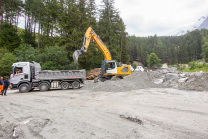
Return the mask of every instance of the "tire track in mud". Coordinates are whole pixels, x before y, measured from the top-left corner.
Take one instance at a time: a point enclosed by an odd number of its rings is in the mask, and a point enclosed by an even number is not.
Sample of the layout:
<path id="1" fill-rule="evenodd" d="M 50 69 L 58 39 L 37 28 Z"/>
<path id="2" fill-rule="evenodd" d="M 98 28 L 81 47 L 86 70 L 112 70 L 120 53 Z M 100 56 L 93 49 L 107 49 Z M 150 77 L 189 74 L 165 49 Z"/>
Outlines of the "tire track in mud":
<path id="1" fill-rule="evenodd" d="M 0 106 L 1 112 L 0 110 L 2 118 L 4 121 L 11 121 L 12 118 L 12 122 L 16 121 L 16 120 L 13 116 L 3 105 L 4 104 L 0 104 Z"/>

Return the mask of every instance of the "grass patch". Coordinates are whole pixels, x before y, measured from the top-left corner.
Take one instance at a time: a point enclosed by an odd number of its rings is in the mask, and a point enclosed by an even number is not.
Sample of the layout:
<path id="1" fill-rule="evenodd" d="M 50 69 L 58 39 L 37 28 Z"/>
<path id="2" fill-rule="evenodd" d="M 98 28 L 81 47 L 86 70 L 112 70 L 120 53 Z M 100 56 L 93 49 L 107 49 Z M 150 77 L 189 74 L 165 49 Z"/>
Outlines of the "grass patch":
<path id="1" fill-rule="evenodd" d="M 204 73 L 208 73 L 208 68 L 197 68 L 193 70 L 188 69 L 190 68 L 186 68 L 181 71 L 183 72 L 198 72 L 203 71 Z"/>
<path id="2" fill-rule="evenodd" d="M 199 61 L 193 61 L 188 63 L 188 68 L 185 67 L 187 66 L 181 66 L 177 65 L 177 67 L 178 71 L 185 72 L 198 72 L 203 71 L 204 73 L 208 73 L 208 64 L 206 63 L 200 64 Z"/>

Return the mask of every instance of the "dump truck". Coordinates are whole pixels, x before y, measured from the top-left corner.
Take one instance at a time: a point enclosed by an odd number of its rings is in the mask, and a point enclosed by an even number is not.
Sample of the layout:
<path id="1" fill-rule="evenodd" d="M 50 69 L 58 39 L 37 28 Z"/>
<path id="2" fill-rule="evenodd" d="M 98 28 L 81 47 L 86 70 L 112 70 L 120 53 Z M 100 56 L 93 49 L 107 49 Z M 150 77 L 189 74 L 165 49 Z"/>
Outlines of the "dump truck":
<path id="1" fill-rule="evenodd" d="M 13 63 L 12 68 L 12 73 L 10 76 L 10 82 L 13 90 L 14 89 L 19 89 L 19 91 L 23 93 L 31 91 L 35 88 L 39 88 L 40 91 L 47 91 L 51 88 L 51 84 L 54 82 L 58 82 L 61 89 L 65 90 L 71 87 L 74 89 L 78 89 L 80 88 L 80 84 L 84 84 L 84 80 L 86 79 L 86 71 L 84 70 L 62 70 L 58 71 L 44 70 L 42 71 L 39 63 L 33 61 L 32 63 L 28 62 L 21 62 Z"/>

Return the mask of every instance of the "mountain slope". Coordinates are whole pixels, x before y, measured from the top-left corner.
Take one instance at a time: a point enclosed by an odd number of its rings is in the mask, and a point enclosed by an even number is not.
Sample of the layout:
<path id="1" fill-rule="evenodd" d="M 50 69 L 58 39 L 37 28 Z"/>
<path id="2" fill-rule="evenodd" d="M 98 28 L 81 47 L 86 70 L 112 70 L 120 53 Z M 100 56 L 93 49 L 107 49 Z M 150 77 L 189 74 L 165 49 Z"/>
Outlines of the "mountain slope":
<path id="1" fill-rule="evenodd" d="M 202 29 L 208 29 L 208 16 L 203 22 L 197 29 L 201 30 Z"/>
<path id="2" fill-rule="evenodd" d="M 192 31 L 196 29 L 200 29 L 198 30 L 204 29 L 202 28 L 208 29 L 208 15 L 207 17 L 203 16 L 202 17 L 198 19 L 195 23 L 188 25 L 190 26 L 185 26 L 181 28 L 181 30 L 175 35 L 178 36 L 183 35 L 187 33 L 187 31 Z"/>

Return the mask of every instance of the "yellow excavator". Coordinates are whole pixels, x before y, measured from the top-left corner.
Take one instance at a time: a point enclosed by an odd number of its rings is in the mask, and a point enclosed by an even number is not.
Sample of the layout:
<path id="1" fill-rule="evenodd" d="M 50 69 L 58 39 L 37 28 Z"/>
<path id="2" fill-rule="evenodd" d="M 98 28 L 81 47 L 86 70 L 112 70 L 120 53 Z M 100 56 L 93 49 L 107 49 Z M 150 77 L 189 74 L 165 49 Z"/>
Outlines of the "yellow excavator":
<path id="1" fill-rule="evenodd" d="M 105 45 L 99 37 L 93 30 L 91 27 L 89 27 L 86 32 L 84 38 L 83 45 L 80 50 L 76 50 L 73 55 L 74 62 L 77 63 L 78 61 L 78 57 L 84 53 L 86 53 L 88 49 L 91 38 L 92 38 L 102 52 L 105 58 L 106 59 L 102 61 L 101 70 L 101 74 L 99 74 L 99 77 L 95 79 L 95 82 L 99 81 L 103 81 L 112 79 L 112 77 L 121 78 L 123 78 L 124 75 L 129 75 L 131 74 L 130 65 L 123 65 L 117 64 L 116 60 L 112 60 L 111 57 L 111 55 L 109 51 Z"/>

